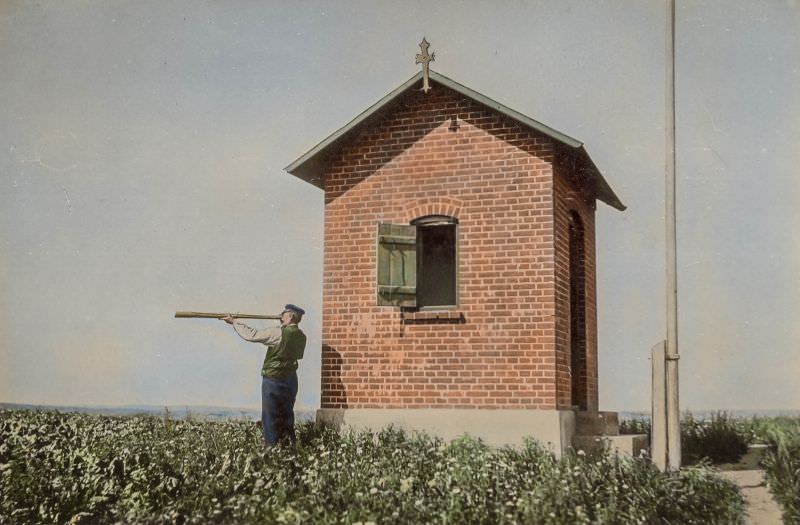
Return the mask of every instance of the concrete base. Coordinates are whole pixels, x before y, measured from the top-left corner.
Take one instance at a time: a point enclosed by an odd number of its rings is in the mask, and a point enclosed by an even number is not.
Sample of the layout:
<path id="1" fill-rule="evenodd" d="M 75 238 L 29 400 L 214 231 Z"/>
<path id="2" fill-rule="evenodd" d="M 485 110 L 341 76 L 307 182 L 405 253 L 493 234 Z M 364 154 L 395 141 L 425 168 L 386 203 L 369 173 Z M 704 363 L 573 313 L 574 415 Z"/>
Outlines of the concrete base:
<path id="1" fill-rule="evenodd" d="M 591 436 L 598 435 L 619 435 L 618 413 L 614 412 L 586 411 L 575 411 L 576 417 L 575 434 Z"/>
<path id="2" fill-rule="evenodd" d="M 338 427 L 345 426 L 360 430 L 378 430 L 390 425 L 410 431 L 419 431 L 450 441 L 465 434 L 478 438 L 492 446 L 521 445 L 526 437 L 534 438 L 554 453 L 559 456 L 571 446 L 575 430 L 575 412 L 571 410 L 481 409 L 318 409 L 316 421 L 332 424 Z"/>
<path id="3" fill-rule="evenodd" d="M 612 452 L 618 454 L 622 454 L 633 457 L 649 456 L 649 442 L 647 434 L 632 434 L 628 435 L 602 435 L 592 436 L 582 435 L 573 437 L 573 446 L 575 450 L 593 451 L 607 447 Z"/>

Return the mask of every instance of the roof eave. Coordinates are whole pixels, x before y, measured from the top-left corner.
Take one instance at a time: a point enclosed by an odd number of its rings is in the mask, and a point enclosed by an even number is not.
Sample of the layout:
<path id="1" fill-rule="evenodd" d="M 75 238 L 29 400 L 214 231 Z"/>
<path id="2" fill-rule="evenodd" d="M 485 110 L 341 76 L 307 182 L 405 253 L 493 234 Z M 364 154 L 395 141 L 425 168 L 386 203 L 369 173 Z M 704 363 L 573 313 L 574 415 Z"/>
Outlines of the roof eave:
<path id="1" fill-rule="evenodd" d="M 317 185 L 309 180 L 308 172 L 307 162 L 313 166 L 320 157 L 324 156 L 325 150 L 334 143 L 345 136 L 362 122 L 377 112 L 390 102 L 417 82 L 422 78 L 422 72 L 419 72 L 404 83 L 358 115 L 344 126 L 327 137 L 289 165 L 284 168 L 284 170 L 305 180 Z"/>
<path id="2" fill-rule="evenodd" d="M 430 69 L 429 76 L 431 80 L 457 92 L 548 136 L 561 143 L 578 151 L 587 159 L 596 175 L 595 186 L 597 198 L 616 209 L 622 211 L 626 208 L 612 190 L 586 151 L 583 143 L 544 124 L 533 119 L 440 74 Z M 422 72 L 420 71 L 351 120 L 347 124 L 324 139 L 300 157 L 283 169 L 289 173 L 319 188 L 324 189 L 324 182 L 321 172 L 327 152 L 338 142 L 342 140 L 362 123 L 422 79 Z"/>
<path id="3" fill-rule="evenodd" d="M 592 170 L 595 174 L 595 190 L 596 198 L 604 202 L 610 206 L 620 211 L 626 210 L 627 208 L 621 201 L 607 182 L 587 151 L 583 144 L 578 150 L 581 155 L 583 155 L 588 162 Z"/>
<path id="4" fill-rule="evenodd" d="M 421 70 L 405 82 L 354 118 L 344 126 L 327 137 L 289 165 L 284 168 L 284 170 L 305 180 L 309 179 L 300 174 L 307 169 L 306 164 L 323 155 L 328 148 L 341 139 L 360 124 L 422 79 Z M 577 148 L 583 145 L 581 142 L 483 95 L 430 69 L 429 74 L 429 79 L 491 108 L 527 126 L 537 130 L 573 148 Z"/>
<path id="5" fill-rule="evenodd" d="M 571 147 L 576 148 L 583 146 L 582 142 L 556 130 L 508 107 L 482 94 L 462 85 L 455 81 L 433 71 L 430 71 L 430 78 L 435 81 L 453 90 L 501 113 L 562 143 Z"/>

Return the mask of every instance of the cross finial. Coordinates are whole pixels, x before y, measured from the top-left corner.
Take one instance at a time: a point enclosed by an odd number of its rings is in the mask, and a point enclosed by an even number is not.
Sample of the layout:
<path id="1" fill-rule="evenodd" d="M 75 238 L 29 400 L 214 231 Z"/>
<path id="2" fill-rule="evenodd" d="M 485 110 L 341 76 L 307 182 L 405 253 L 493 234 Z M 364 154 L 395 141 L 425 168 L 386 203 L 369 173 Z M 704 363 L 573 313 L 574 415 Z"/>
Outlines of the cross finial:
<path id="1" fill-rule="evenodd" d="M 435 59 L 435 53 L 428 54 L 428 49 L 430 45 L 424 36 L 422 41 L 419 45 L 421 53 L 416 54 L 416 64 L 422 64 L 423 76 L 423 85 L 422 90 L 426 93 L 430 90 L 429 81 L 429 62 L 434 61 Z"/>

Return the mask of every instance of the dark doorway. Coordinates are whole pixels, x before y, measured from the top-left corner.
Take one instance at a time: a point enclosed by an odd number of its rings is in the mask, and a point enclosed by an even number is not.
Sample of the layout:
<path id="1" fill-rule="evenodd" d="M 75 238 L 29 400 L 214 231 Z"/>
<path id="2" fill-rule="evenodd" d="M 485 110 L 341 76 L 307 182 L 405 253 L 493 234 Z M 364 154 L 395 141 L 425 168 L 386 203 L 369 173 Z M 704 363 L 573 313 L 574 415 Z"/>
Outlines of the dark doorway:
<path id="1" fill-rule="evenodd" d="M 570 339 L 571 391 L 572 405 L 584 410 L 588 409 L 587 388 L 586 337 L 586 310 L 584 230 L 580 217 L 576 212 L 571 212 L 569 230 L 569 264 L 570 286 Z"/>

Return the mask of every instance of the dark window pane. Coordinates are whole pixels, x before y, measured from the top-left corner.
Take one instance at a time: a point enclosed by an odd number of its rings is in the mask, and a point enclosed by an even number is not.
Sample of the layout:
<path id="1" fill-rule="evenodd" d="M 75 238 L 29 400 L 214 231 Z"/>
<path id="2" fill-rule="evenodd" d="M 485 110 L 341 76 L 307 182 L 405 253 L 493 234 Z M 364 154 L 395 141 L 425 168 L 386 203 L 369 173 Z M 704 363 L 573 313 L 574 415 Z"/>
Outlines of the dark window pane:
<path id="1" fill-rule="evenodd" d="M 456 304 L 456 226 L 452 224 L 423 226 L 418 227 L 418 264 L 417 297 L 419 306 L 447 306 Z"/>

